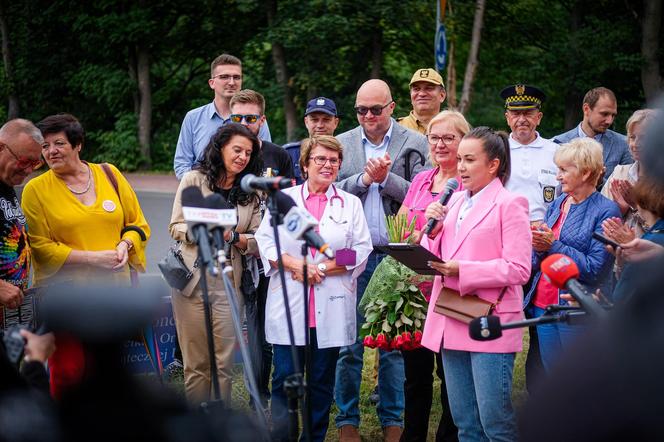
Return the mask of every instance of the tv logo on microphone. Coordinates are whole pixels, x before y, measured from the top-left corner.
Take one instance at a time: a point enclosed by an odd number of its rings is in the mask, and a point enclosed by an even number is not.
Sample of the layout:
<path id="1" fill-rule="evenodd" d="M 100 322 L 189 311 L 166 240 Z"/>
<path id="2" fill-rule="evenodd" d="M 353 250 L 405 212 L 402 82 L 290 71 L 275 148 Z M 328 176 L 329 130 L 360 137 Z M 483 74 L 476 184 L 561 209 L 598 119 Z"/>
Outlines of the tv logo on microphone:
<path id="1" fill-rule="evenodd" d="M 568 266 L 572 264 L 572 262 L 570 258 L 566 256 L 561 256 L 560 258 L 555 261 L 551 263 L 551 269 L 555 271 L 559 271 Z"/>
<path id="2" fill-rule="evenodd" d="M 301 223 L 301 219 L 299 216 L 295 215 L 296 216 L 292 216 L 287 220 L 286 224 L 286 228 L 289 232 L 293 233 L 298 231 Z"/>

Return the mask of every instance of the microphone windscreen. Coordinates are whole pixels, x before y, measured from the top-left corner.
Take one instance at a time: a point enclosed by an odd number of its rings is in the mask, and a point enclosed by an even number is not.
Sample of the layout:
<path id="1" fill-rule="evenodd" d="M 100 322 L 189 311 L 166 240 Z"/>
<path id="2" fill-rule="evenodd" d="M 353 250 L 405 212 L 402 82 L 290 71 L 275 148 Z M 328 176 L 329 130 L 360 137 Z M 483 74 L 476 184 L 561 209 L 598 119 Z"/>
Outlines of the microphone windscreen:
<path id="1" fill-rule="evenodd" d="M 205 207 L 205 201 L 200 189 L 195 186 L 190 186 L 182 190 L 182 195 L 181 199 L 183 207 L 198 207 L 202 208 Z"/>
<path id="2" fill-rule="evenodd" d="M 446 188 L 448 188 L 452 190 L 454 190 L 458 189 L 459 185 L 459 184 L 456 178 L 452 178 L 448 180 L 446 184 Z"/>
<path id="3" fill-rule="evenodd" d="M 288 213 L 289 210 L 296 205 L 295 201 L 291 197 L 280 191 L 277 191 L 270 197 L 275 198 L 277 207 L 278 209 L 278 213 L 283 214 L 281 215 Z"/>
<path id="4" fill-rule="evenodd" d="M 251 186 L 251 181 L 256 178 L 256 176 L 252 174 L 248 174 L 243 177 L 242 178 L 240 182 L 240 186 L 243 191 L 247 193 L 252 193 L 253 191 L 252 187 Z"/>
<path id="5" fill-rule="evenodd" d="M 491 315 L 489 316 L 484 316 L 473 319 L 469 325 L 469 335 L 473 340 L 484 341 L 499 339 L 502 335 L 502 330 L 499 317 Z"/>
<path id="6" fill-rule="evenodd" d="M 566 284 L 569 280 L 578 278 L 580 273 L 577 264 L 569 257 L 562 254 L 552 254 L 543 260 L 541 264 L 541 271 L 547 278 L 551 284 L 560 289 L 565 288 Z"/>

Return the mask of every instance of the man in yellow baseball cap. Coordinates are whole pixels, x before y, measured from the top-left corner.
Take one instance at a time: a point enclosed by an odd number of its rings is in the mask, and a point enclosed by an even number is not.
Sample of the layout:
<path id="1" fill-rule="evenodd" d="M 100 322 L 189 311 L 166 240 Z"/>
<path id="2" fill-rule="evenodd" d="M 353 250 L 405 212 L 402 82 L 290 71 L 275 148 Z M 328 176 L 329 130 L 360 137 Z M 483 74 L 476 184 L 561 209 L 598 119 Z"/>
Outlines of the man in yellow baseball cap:
<path id="1" fill-rule="evenodd" d="M 398 118 L 397 122 L 406 127 L 420 133 L 425 134 L 429 121 L 441 111 L 441 106 L 446 97 L 446 92 L 443 80 L 440 74 L 434 68 L 423 68 L 416 71 L 413 75 L 410 82 L 410 92 L 412 109 L 408 116 Z"/>

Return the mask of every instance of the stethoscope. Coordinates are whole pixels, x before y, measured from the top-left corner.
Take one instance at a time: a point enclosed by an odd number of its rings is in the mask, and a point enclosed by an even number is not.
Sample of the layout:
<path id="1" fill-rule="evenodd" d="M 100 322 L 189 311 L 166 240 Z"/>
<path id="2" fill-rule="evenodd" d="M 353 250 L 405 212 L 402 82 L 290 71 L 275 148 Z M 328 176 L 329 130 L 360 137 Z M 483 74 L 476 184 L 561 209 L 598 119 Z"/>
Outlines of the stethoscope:
<path id="1" fill-rule="evenodd" d="M 412 201 L 414 206 L 416 206 L 420 201 L 423 194 L 423 190 L 425 190 L 427 194 L 431 194 L 431 188 L 433 185 L 435 173 L 433 176 L 429 177 L 429 179 L 422 182 L 416 194 Z M 411 212 L 418 212 L 425 213 L 426 207 L 412 207 L 407 209 Z"/>
<path id="2" fill-rule="evenodd" d="M 343 199 L 337 192 L 336 187 L 332 184 L 332 188 L 334 193 L 329 202 L 330 210 L 329 219 L 338 224 L 346 224 L 349 222 L 346 220 L 342 220 L 340 215 L 343 215 L 344 203 Z M 304 200 L 305 201 L 303 189 L 306 184 L 306 182 L 301 185 L 301 197 L 304 204 Z M 339 207 L 337 217 L 333 217 L 332 213 L 335 211 L 335 207 Z M 334 205 L 335 200 L 338 200 L 340 204 Z"/>

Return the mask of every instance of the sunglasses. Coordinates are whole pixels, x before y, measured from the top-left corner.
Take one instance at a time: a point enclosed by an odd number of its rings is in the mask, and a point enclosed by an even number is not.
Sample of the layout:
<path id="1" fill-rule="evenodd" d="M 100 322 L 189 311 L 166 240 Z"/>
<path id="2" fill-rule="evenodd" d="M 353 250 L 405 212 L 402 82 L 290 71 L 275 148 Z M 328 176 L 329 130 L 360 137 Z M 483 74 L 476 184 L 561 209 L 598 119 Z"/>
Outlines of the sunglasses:
<path id="1" fill-rule="evenodd" d="M 233 114 L 229 117 L 233 123 L 240 123 L 244 120 L 245 122 L 249 124 L 253 124 L 257 122 L 260 117 L 260 115 L 254 114 L 249 114 L 245 115 L 239 114 Z"/>
<path id="2" fill-rule="evenodd" d="M 383 109 L 384 109 L 392 103 L 393 103 L 393 100 L 382 106 L 378 105 L 377 105 L 369 107 L 363 106 L 357 106 L 354 108 L 357 114 L 364 116 L 365 115 L 370 111 L 374 116 L 378 116 L 382 114 Z"/>
<path id="3" fill-rule="evenodd" d="M 16 155 L 9 145 L 2 143 L 16 160 L 18 169 L 25 169 L 29 167 L 33 169 L 39 169 L 43 164 L 43 160 L 37 160 L 25 158 L 21 158 Z"/>

